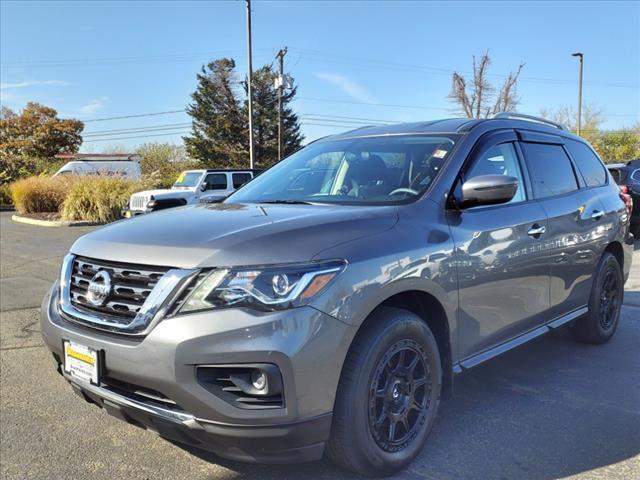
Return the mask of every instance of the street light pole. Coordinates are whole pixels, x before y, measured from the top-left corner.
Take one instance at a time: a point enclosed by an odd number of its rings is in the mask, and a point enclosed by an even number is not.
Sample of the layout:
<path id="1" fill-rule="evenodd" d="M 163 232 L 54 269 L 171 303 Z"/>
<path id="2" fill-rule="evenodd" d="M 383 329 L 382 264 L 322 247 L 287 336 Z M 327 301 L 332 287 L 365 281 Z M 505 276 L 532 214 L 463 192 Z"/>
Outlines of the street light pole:
<path id="1" fill-rule="evenodd" d="M 578 98 L 577 121 L 577 135 L 581 135 L 581 124 L 582 116 L 581 118 L 582 106 L 582 101 L 583 67 L 583 53 L 577 52 L 571 55 L 579 58 L 579 63 Z"/>
<path id="2" fill-rule="evenodd" d="M 286 47 L 278 51 L 276 57 L 279 61 L 278 93 L 278 160 L 283 159 L 283 138 L 284 134 L 283 119 L 283 102 L 284 80 L 284 57 L 288 51 Z"/>
<path id="3" fill-rule="evenodd" d="M 252 45 L 251 22 L 251 0 L 246 0 L 247 24 L 248 57 L 248 86 L 247 90 L 248 100 L 249 130 L 249 144 L 250 164 L 250 168 L 254 169 L 254 149 L 253 126 L 253 107 L 252 84 Z"/>

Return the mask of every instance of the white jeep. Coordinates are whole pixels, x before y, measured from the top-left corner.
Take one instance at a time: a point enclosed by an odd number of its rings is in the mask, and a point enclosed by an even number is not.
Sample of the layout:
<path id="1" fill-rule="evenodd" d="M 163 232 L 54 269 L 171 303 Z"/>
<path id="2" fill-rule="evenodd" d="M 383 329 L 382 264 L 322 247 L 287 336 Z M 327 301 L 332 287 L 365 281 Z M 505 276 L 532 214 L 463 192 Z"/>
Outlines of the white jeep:
<path id="1" fill-rule="evenodd" d="M 203 197 L 214 196 L 221 200 L 257 175 L 258 171 L 254 170 L 190 170 L 182 172 L 174 184 L 170 189 L 161 189 L 138 192 L 132 195 L 129 202 L 129 208 L 123 212 L 124 216 L 128 217 L 174 207 L 198 203 Z"/>

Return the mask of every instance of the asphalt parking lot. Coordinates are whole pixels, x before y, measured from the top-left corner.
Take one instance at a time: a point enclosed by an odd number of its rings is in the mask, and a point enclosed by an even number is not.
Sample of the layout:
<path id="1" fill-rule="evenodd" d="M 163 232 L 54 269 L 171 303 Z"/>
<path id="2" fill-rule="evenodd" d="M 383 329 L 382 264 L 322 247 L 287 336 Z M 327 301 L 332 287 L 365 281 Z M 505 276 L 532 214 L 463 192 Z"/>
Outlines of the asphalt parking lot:
<path id="1" fill-rule="evenodd" d="M 444 402 L 426 448 L 408 470 L 397 476 L 404 479 L 553 479 L 557 478 L 604 479 L 640 479 L 640 242 L 636 243 L 635 268 L 627 285 L 623 317 L 617 336 L 607 345 L 595 347 L 575 343 L 565 331 L 542 338 L 466 373 L 456 380 L 454 397 Z M 8 212 L 0 213 L 0 457 L 0 477 L 4 479 L 40 478 L 145 479 L 155 478 L 190 479 L 323 479 L 354 478 L 325 461 L 301 465 L 275 466 L 248 465 L 221 460 L 210 454 L 186 451 L 148 432 L 120 422 L 94 406 L 82 401 L 55 371 L 52 358 L 41 342 L 38 322 L 40 301 L 58 273 L 61 259 L 76 238 L 91 228 L 47 228 L 12 223 Z"/>

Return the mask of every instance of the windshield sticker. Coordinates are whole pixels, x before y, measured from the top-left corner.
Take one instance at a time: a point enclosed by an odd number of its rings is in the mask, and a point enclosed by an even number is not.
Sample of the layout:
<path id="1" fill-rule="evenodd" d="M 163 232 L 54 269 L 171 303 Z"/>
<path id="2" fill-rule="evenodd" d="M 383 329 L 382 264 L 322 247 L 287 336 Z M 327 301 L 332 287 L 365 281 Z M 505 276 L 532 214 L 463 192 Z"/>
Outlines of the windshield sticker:
<path id="1" fill-rule="evenodd" d="M 432 156 L 435 158 L 437 158 L 441 159 L 445 157 L 447 155 L 448 151 L 440 149 L 436 149 Z"/>

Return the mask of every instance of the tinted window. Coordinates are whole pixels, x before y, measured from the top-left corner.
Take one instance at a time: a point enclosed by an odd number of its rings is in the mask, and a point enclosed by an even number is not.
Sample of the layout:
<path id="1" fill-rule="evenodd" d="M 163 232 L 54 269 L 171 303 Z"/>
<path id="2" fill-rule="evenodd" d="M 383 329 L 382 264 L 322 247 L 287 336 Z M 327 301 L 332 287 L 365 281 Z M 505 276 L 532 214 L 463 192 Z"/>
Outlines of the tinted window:
<path id="1" fill-rule="evenodd" d="M 441 170 L 454 146 L 457 136 L 424 134 L 327 140 L 313 143 L 295 153 L 256 178 L 233 194 L 225 203 L 297 202 L 350 204 L 389 204 L 404 203 L 414 200 L 427 190 Z"/>
<path id="2" fill-rule="evenodd" d="M 609 172 L 614 180 L 615 182 L 619 184 L 621 180 L 621 173 L 619 169 L 614 168 L 610 168 L 609 171 Z"/>
<path id="3" fill-rule="evenodd" d="M 606 183 L 606 175 L 605 168 L 600 160 L 589 147 L 582 143 L 574 141 L 568 141 L 566 147 L 576 163 L 578 168 L 583 176 L 587 185 L 593 187 L 603 185 Z"/>
<path id="4" fill-rule="evenodd" d="M 523 177 L 513 143 L 504 143 L 492 147 L 475 160 L 472 166 L 465 174 L 465 181 L 477 176 L 486 175 L 508 175 L 517 178 L 519 183 L 518 188 L 514 197 L 509 203 L 524 201 L 526 197 Z"/>
<path id="5" fill-rule="evenodd" d="M 562 147 L 559 145 L 523 143 L 522 147 L 525 153 L 532 176 L 532 181 L 534 193 L 537 198 L 543 198 L 566 193 L 577 189 L 578 187 L 574 171 L 569 158 Z"/>
<path id="6" fill-rule="evenodd" d="M 244 184 L 249 181 L 252 177 L 251 174 L 247 173 L 233 173 L 232 176 L 233 184 L 233 188 L 235 189 L 239 188 Z"/>
<path id="7" fill-rule="evenodd" d="M 206 189 L 209 190 L 225 190 L 227 187 L 227 178 L 226 174 L 208 174 L 205 179 Z"/>

